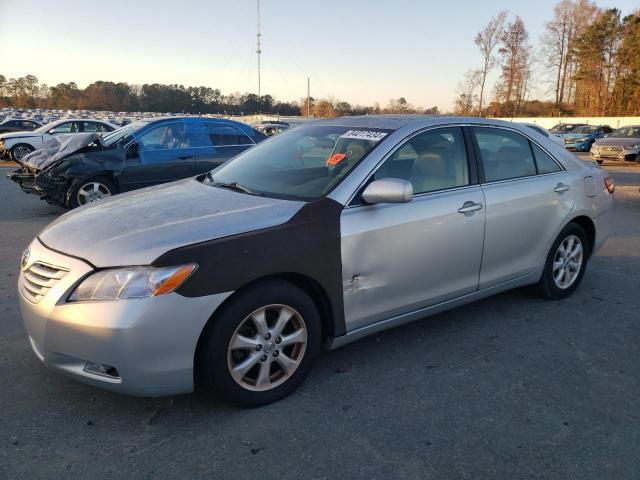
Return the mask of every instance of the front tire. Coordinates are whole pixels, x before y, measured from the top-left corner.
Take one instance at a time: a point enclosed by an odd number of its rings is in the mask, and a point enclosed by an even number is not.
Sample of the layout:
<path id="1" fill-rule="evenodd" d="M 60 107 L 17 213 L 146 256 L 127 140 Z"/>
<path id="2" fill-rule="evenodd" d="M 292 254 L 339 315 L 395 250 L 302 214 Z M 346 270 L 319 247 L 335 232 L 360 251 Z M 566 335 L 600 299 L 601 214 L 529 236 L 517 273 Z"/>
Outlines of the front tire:
<path id="1" fill-rule="evenodd" d="M 116 194 L 117 193 L 117 189 L 114 183 L 106 177 L 95 177 L 84 181 L 83 181 L 71 191 L 69 198 L 69 204 L 71 208 L 76 208 L 80 206 L 98 201 Z"/>
<path id="2" fill-rule="evenodd" d="M 197 379 L 210 391 L 235 404 L 252 407 L 268 404 L 289 395 L 302 383 L 309 373 L 319 353 L 321 344 L 321 323 L 318 311 L 313 301 L 303 290 L 288 282 L 272 280 L 256 285 L 234 295 L 211 320 L 203 333 L 197 359 Z"/>
<path id="3" fill-rule="evenodd" d="M 543 296 L 552 299 L 560 299 L 570 296 L 580 284 L 586 268 L 590 253 L 587 235 L 582 227 L 575 223 L 569 223 L 560 233 L 553 244 L 547 257 L 541 278 L 537 285 L 538 289 Z"/>
<path id="4" fill-rule="evenodd" d="M 22 143 L 23 144 L 18 144 L 14 146 L 10 149 L 10 158 L 15 161 L 19 161 L 27 155 L 35 150 L 31 145 L 26 144 Z"/>

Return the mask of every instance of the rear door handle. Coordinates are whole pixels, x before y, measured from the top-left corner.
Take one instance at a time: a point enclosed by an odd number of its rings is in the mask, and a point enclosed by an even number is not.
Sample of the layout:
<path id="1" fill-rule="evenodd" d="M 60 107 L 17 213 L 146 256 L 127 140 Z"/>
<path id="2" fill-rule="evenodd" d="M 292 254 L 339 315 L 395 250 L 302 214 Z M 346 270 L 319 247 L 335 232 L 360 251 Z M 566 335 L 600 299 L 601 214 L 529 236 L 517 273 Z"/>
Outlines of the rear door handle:
<path id="1" fill-rule="evenodd" d="M 178 159 L 183 160 L 191 159 L 194 157 L 192 156 L 179 156 Z"/>
<path id="2" fill-rule="evenodd" d="M 458 209 L 458 213 L 459 213 L 463 214 L 480 210 L 484 207 L 481 203 L 476 203 L 469 201 L 468 201 L 464 203 L 462 207 Z"/>
<path id="3" fill-rule="evenodd" d="M 569 190 L 571 186 L 560 183 L 554 188 L 554 191 L 557 193 L 561 193 Z"/>

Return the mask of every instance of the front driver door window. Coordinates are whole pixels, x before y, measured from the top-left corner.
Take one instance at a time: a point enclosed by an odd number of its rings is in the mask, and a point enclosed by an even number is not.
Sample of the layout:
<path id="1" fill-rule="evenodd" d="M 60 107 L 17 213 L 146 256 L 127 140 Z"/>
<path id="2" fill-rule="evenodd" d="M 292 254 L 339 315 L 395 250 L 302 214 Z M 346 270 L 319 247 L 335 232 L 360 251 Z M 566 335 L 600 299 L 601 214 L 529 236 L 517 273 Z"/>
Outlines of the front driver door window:
<path id="1" fill-rule="evenodd" d="M 49 130 L 49 134 L 65 134 L 76 133 L 79 131 L 77 122 L 64 122 Z"/>
<path id="2" fill-rule="evenodd" d="M 418 310 L 475 291 L 478 285 L 484 230 L 484 198 L 481 187 L 471 179 L 463 132 L 460 127 L 427 130 L 414 136 L 398 147 L 372 175 L 372 179 L 401 178 L 409 181 L 414 185 L 415 196 L 409 203 L 367 205 L 358 200 L 343 210 L 341 221 L 344 302 L 347 329 L 352 330 L 384 319 Z M 462 207 L 475 205 L 475 211 L 459 212 Z"/>
<path id="3" fill-rule="evenodd" d="M 138 146 L 138 157 L 127 158 L 126 175 L 122 181 L 135 186 L 134 188 L 172 181 L 195 175 L 195 159 L 193 154 L 190 150 L 189 139 L 185 132 L 184 122 L 177 121 L 170 123 L 166 123 L 150 128 L 135 139 Z"/>

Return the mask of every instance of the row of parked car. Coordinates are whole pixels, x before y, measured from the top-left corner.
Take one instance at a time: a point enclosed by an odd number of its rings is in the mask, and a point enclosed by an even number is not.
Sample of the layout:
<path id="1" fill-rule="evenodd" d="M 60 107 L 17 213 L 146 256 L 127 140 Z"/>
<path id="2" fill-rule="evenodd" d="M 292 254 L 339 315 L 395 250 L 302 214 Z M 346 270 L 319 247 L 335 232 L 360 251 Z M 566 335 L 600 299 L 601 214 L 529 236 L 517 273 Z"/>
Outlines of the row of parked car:
<path id="1" fill-rule="evenodd" d="M 292 127 L 288 123 L 277 121 L 260 122 L 251 126 L 226 119 L 195 116 L 170 116 L 144 119 L 122 126 L 98 119 L 72 118 L 61 119 L 28 131 L 35 122 L 30 120 L 13 119 L 0 123 L 0 129 L 28 129 L 21 131 L 11 131 L 0 134 L 0 155 L 10 157 L 21 166 L 8 176 L 26 192 L 38 194 L 43 200 L 69 208 L 73 208 L 122 192 L 202 174 L 220 165 L 239 153 L 268 137 L 282 132 Z M 591 152 L 592 157 L 600 164 L 607 158 L 631 160 L 640 159 L 640 126 L 630 126 L 614 130 L 605 125 L 565 124 L 555 125 L 550 131 L 534 124 L 525 124 L 531 129 L 570 150 Z"/>
<path id="2" fill-rule="evenodd" d="M 614 159 L 632 161 L 640 161 L 640 126 L 625 126 L 615 130 L 607 125 L 589 125 L 581 123 L 560 123 L 552 128 L 549 132 L 561 139 L 566 149 L 579 152 L 590 152 L 593 159 L 600 163 L 607 159 Z"/>
<path id="3" fill-rule="evenodd" d="M 144 118 L 152 118 L 168 116 L 182 116 L 182 114 L 176 113 L 142 112 L 125 112 L 81 110 L 45 109 L 41 108 L 29 109 L 10 107 L 5 107 L 0 110 L 0 133 L 7 131 L 19 131 L 17 130 L 5 130 L 4 122 L 26 122 L 36 125 L 29 128 L 28 124 L 23 125 L 28 128 L 20 128 L 20 131 L 27 130 L 31 130 L 39 127 L 59 120 L 73 118 L 85 120 L 100 120 L 118 126 L 122 126 Z"/>

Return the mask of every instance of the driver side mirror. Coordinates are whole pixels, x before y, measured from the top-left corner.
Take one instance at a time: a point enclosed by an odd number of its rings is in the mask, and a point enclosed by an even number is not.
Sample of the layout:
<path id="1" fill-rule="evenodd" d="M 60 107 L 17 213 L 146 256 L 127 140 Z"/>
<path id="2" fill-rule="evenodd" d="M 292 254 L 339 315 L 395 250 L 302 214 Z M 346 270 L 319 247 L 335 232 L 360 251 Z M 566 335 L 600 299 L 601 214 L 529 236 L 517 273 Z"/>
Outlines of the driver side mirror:
<path id="1" fill-rule="evenodd" d="M 362 194 L 362 199 L 368 204 L 391 203 L 406 203 L 411 201 L 413 196 L 413 188 L 412 183 L 404 179 L 390 178 L 375 180 L 367 186 Z"/>
<path id="2" fill-rule="evenodd" d="M 51 128 L 53 129 L 48 130 L 48 132 L 46 132 L 50 135 L 53 135 L 55 133 L 55 129 Z"/>
<path id="3" fill-rule="evenodd" d="M 134 158 L 138 157 L 139 152 L 139 148 L 137 143 L 133 142 L 132 144 L 128 146 L 126 152 L 126 156 L 129 158 Z"/>

